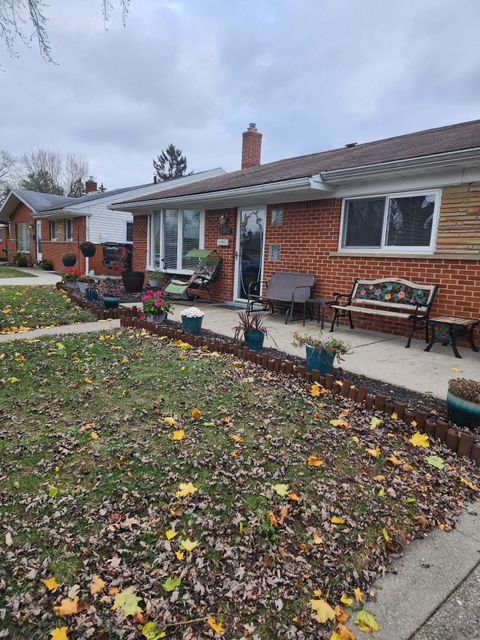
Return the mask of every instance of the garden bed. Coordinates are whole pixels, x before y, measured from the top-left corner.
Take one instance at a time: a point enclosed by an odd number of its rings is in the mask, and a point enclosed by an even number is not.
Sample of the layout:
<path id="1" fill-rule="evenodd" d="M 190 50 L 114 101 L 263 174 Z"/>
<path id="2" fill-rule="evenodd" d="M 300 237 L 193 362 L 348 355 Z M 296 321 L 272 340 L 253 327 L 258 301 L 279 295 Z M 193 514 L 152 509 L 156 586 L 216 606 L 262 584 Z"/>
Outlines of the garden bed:
<path id="1" fill-rule="evenodd" d="M 64 626 L 69 638 L 140 638 L 151 630 L 170 638 L 211 638 L 222 633 L 224 638 L 254 637 L 264 640 L 287 638 L 309 640 L 330 639 L 333 622 L 321 624 L 314 611 L 352 601 L 348 623 L 352 629 L 373 581 L 386 571 L 389 556 L 431 528 L 450 529 L 460 508 L 478 495 L 478 470 L 432 439 L 417 439 L 414 428 L 327 391 L 319 394 L 301 379 L 266 370 L 232 355 L 198 349 L 136 329 L 100 335 L 65 336 L 7 345 L 0 366 L 0 437 L 2 452 L 0 507 L 0 580 L 5 617 L 1 624 L 14 637 L 45 637 L 53 630 Z"/>

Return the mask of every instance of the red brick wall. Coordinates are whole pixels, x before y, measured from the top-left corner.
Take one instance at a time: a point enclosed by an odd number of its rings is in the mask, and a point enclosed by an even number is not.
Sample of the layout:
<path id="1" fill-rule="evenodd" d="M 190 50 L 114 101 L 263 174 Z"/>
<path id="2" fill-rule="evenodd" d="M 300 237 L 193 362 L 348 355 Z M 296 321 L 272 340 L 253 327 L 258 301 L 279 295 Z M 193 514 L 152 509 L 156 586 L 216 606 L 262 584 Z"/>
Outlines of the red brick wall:
<path id="1" fill-rule="evenodd" d="M 0 225 L 0 230 L 0 260 L 5 260 L 6 258 L 6 254 L 4 250 L 4 249 L 8 249 L 8 230 L 7 226 Z"/>
<path id="2" fill-rule="evenodd" d="M 8 241 L 8 246 L 9 256 L 17 252 L 17 233 L 16 222 L 25 222 L 33 226 L 30 230 L 30 256 L 29 265 L 36 261 L 36 249 L 34 237 L 34 221 L 32 215 L 31 209 L 23 203 L 20 203 L 13 212 L 10 218 L 10 223 L 9 227 L 10 231 L 10 238 Z"/>
<path id="3" fill-rule="evenodd" d="M 83 242 L 86 238 L 85 221 L 85 217 L 73 218 L 73 237 L 76 239 L 72 241 L 60 241 L 50 240 L 50 230 L 48 220 L 42 220 L 42 258 L 53 261 L 54 270 L 64 273 L 67 269 L 62 262 L 62 257 L 67 253 L 73 253 L 77 255 L 77 260 L 75 268 L 85 272 L 85 258 L 79 248 L 79 242 Z"/>
<path id="4" fill-rule="evenodd" d="M 133 238 L 133 257 L 132 262 L 134 271 L 145 271 L 147 268 L 147 263 L 148 223 L 148 215 L 134 215 Z"/>
<path id="5" fill-rule="evenodd" d="M 234 271 L 235 259 L 237 217 L 236 208 L 211 211 L 206 211 L 205 218 L 205 248 L 211 248 L 215 249 L 221 257 L 220 269 L 217 277 L 210 289 L 214 299 L 222 302 L 232 300 L 233 296 Z M 228 214 L 228 220 L 225 227 L 231 228 L 232 233 L 226 234 L 220 232 L 221 226 L 219 222 L 219 217 L 223 214 Z M 224 238 L 228 239 L 229 243 L 228 247 L 217 247 L 217 239 Z"/>

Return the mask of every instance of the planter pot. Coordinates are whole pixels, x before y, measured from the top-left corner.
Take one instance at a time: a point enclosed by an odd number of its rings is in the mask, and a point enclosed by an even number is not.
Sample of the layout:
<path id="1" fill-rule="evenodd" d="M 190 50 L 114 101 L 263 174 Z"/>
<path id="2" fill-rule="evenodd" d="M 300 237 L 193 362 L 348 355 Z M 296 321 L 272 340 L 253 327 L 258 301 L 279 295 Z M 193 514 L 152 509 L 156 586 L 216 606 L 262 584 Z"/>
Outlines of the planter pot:
<path id="1" fill-rule="evenodd" d="M 66 281 L 65 284 L 68 287 L 66 288 L 74 289 L 78 289 L 78 284 L 80 284 L 76 281 Z"/>
<path id="2" fill-rule="evenodd" d="M 86 290 L 88 287 L 89 286 L 88 283 L 84 282 L 78 282 L 78 288 L 81 294 L 85 294 Z"/>
<path id="3" fill-rule="evenodd" d="M 93 257 L 96 252 L 96 248 L 93 244 L 93 246 L 89 246 L 85 247 L 80 245 L 80 249 L 82 253 L 85 257 Z"/>
<path id="4" fill-rule="evenodd" d="M 85 291 L 85 296 L 87 300 L 93 301 L 98 300 L 98 294 L 96 290 L 91 288 L 87 286 L 86 290 Z"/>
<path id="5" fill-rule="evenodd" d="M 159 324 L 163 323 L 166 319 L 167 315 L 166 313 L 161 313 L 159 314 L 146 314 L 146 321 Z"/>
<path id="6" fill-rule="evenodd" d="M 480 404 L 465 400 L 456 396 L 450 392 L 447 393 L 447 415 L 449 420 L 459 426 L 467 427 L 473 430 L 474 429 L 480 426 Z"/>
<path id="7" fill-rule="evenodd" d="M 311 372 L 313 370 L 319 370 L 322 375 L 325 375 L 332 370 L 335 358 L 335 354 L 330 353 L 324 350 L 318 350 L 306 344 L 306 368 L 307 372 Z"/>
<path id="8" fill-rule="evenodd" d="M 131 293 L 136 293 L 142 291 L 144 282 L 145 275 L 144 272 L 126 272 L 122 274 L 122 281 L 126 292 Z"/>
<path id="9" fill-rule="evenodd" d="M 114 309 L 118 308 L 120 302 L 120 298 L 117 297 L 105 296 L 103 298 L 104 307 L 107 309 Z"/>
<path id="10" fill-rule="evenodd" d="M 244 332 L 244 342 L 246 347 L 253 350 L 261 350 L 263 347 L 264 339 L 265 337 L 263 333 L 259 331 L 254 332 Z"/>
<path id="11" fill-rule="evenodd" d="M 159 288 L 161 285 L 161 280 L 158 278 L 149 278 L 149 283 L 152 288 Z"/>
<path id="12" fill-rule="evenodd" d="M 62 259 L 62 263 L 67 267 L 72 267 L 76 264 L 77 260 L 76 256 L 72 256 L 74 257 L 63 257 Z"/>
<path id="13" fill-rule="evenodd" d="M 188 333 L 195 335 L 199 335 L 201 331 L 203 316 L 199 317 L 193 317 L 181 316 L 182 324 L 182 328 Z"/>

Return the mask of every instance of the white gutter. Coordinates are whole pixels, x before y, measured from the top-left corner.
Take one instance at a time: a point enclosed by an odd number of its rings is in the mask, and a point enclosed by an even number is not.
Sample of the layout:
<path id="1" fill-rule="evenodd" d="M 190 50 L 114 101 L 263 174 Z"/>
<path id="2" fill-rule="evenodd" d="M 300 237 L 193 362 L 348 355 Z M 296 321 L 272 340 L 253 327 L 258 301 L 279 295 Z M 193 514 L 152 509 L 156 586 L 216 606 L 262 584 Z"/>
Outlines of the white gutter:
<path id="1" fill-rule="evenodd" d="M 466 150 L 430 155 L 368 165 L 340 169 L 328 170 L 321 172 L 321 178 L 325 181 L 336 184 L 348 180 L 370 177 L 374 175 L 388 174 L 402 170 L 454 168 L 460 164 L 464 166 L 480 164 L 480 148 L 475 148 Z"/>
<path id="2" fill-rule="evenodd" d="M 36 219 L 49 218 L 56 219 L 68 217 L 91 217 L 91 213 L 82 212 L 69 209 L 61 209 L 59 210 L 52 210 L 41 212 L 37 212 L 33 211 L 32 214 L 33 218 Z"/>
<path id="3" fill-rule="evenodd" d="M 324 184 L 322 178 L 319 175 L 311 177 L 305 177 L 288 180 L 245 187 L 180 196 L 152 199 L 136 202 L 128 202 L 109 205 L 109 209 L 116 210 L 131 211 L 132 209 L 147 208 L 154 206 L 164 205 L 187 204 L 193 202 L 200 204 L 204 202 L 227 200 L 231 200 L 241 196 L 258 196 L 259 200 L 263 201 L 265 196 L 282 193 L 286 191 L 291 192 L 296 190 L 313 189 L 328 192 L 332 192 L 332 186 Z"/>

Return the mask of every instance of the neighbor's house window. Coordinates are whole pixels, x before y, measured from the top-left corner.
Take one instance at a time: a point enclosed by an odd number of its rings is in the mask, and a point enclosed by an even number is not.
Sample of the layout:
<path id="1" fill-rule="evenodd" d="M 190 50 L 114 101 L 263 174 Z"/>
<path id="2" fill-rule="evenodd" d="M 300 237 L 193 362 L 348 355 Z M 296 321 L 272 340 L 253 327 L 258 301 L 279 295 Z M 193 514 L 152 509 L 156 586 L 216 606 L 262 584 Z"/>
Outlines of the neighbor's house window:
<path id="1" fill-rule="evenodd" d="M 133 223 L 131 222 L 127 222 L 126 225 L 126 242 L 133 242 Z"/>
<path id="2" fill-rule="evenodd" d="M 198 262 L 198 258 L 189 258 L 185 255 L 193 248 L 203 248 L 204 234 L 203 212 L 196 210 L 183 210 L 171 209 L 154 212 L 151 217 L 151 254 L 150 261 L 152 267 L 174 271 L 193 271 Z"/>
<path id="3" fill-rule="evenodd" d="M 55 220 L 51 220 L 49 223 L 50 231 L 50 240 L 56 240 L 57 238 L 57 229 L 56 222 Z"/>
<path id="4" fill-rule="evenodd" d="M 72 241 L 73 239 L 73 220 L 71 219 L 66 219 L 65 222 L 65 237 L 66 241 Z"/>
<path id="5" fill-rule="evenodd" d="M 350 250 L 354 249 L 367 250 L 400 251 L 430 251 L 434 249 L 436 223 L 438 216 L 440 197 L 439 191 L 424 193 L 406 193 L 344 200 L 340 248 Z"/>
<path id="6" fill-rule="evenodd" d="M 17 251 L 22 252 L 30 252 L 30 242 L 29 223 L 24 222 L 16 223 L 17 239 Z"/>

